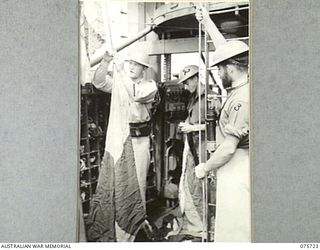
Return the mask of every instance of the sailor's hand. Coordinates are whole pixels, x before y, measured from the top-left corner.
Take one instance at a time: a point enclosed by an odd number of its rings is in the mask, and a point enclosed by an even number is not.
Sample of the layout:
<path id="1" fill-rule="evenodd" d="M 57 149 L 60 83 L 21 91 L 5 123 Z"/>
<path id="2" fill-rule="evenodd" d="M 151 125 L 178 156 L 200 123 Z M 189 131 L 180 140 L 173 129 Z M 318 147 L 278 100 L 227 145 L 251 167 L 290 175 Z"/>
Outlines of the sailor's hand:
<path id="1" fill-rule="evenodd" d="M 205 169 L 205 163 L 201 163 L 195 167 L 195 171 L 196 177 L 200 179 L 204 178 L 208 174 Z"/>
<path id="2" fill-rule="evenodd" d="M 113 53 L 109 53 L 108 50 L 104 55 L 102 61 L 109 63 L 113 60 L 113 55 L 114 57 Z"/>
<path id="3" fill-rule="evenodd" d="M 189 133 L 195 131 L 194 128 L 194 126 L 188 123 L 182 122 L 180 124 L 179 122 L 178 128 L 179 126 L 179 131 L 181 131 L 183 133 Z"/>
<path id="4" fill-rule="evenodd" d="M 205 23 L 208 19 L 209 18 L 210 20 L 209 14 L 205 8 L 203 7 L 198 6 L 196 9 L 195 16 L 198 21 L 198 22 Z"/>

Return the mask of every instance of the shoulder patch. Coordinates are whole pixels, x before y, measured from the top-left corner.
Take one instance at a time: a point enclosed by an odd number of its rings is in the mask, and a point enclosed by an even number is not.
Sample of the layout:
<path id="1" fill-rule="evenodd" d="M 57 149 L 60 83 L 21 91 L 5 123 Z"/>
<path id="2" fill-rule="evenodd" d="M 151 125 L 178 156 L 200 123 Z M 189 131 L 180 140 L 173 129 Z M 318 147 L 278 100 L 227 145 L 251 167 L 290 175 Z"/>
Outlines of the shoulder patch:
<path id="1" fill-rule="evenodd" d="M 235 111 L 239 111 L 242 106 L 242 104 L 240 103 L 236 103 L 238 104 L 235 104 L 233 108 Z"/>

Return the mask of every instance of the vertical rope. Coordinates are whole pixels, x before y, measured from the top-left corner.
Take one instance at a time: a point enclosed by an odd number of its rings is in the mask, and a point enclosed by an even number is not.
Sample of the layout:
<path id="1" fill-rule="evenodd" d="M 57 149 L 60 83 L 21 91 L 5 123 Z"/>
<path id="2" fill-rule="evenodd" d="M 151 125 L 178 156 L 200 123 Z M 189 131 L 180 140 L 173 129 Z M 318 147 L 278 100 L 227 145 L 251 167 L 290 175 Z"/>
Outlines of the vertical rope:
<path id="1" fill-rule="evenodd" d="M 199 105 L 199 125 L 201 125 L 201 77 L 202 79 L 201 71 L 201 67 L 202 43 L 202 36 L 201 32 L 202 26 L 200 22 L 199 23 L 198 29 L 199 33 L 198 45 L 199 55 L 199 63 L 198 61 L 199 67 L 198 87 Z M 203 225 L 202 234 L 202 242 L 205 242 L 206 237 L 207 219 L 207 214 L 206 193 L 206 177 L 202 182 L 202 192 L 203 208 L 202 221 Z M 201 141 L 202 143 L 201 136 L 201 130 L 199 130 L 199 163 L 203 162 L 202 161 L 202 150 Z"/>

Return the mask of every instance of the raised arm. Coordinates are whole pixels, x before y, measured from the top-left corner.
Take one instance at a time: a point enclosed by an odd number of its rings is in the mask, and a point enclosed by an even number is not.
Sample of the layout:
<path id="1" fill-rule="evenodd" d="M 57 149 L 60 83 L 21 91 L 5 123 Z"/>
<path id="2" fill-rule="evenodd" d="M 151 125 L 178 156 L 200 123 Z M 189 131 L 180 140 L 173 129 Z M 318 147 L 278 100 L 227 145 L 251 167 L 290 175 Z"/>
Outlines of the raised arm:
<path id="1" fill-rule="evenodd" d="M 113 58 L 107 53 L 106 53 L 96 71 L 95 72 L 93 80 L 93 85 L 98 89 L 105 92 L 109 92 L 110 93 L 112 89 L 113 79 L 113 78 L 108 71 L 108 69 L 109 65 Z"/>
<path id="2" fill-rule="evenodd" d="M 208 12 L 204 7 L 198 6 L 195 14 L 198 21 L 203 24 L 209 35 L 214 42 L 214 45 L 215 47 L 220 46 L 220 45 L 225 43 L 226 41 L 225 39 L 218 29 L 214 23 L 211 19 Z"/>

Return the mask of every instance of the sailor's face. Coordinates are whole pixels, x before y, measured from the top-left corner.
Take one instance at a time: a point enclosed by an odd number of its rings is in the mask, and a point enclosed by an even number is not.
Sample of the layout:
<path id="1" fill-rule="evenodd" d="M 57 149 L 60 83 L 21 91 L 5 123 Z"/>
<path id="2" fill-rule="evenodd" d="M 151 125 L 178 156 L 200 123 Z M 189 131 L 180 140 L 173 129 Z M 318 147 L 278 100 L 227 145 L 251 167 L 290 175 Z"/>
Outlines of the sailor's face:
<path id="1" fill-rule="evenodd" d="M 232 80 L 227 70 L 227 66 L 225 65 L 217 65 L 218 69 L 218 75 L 220 78 L 222 82 L 222 84 L 224 88 L 228 88 L 232 86 Z"/>
<path id="2" fill-rule="evenodd" d="M 190 93 L 194 93 L 197 89 L 198 81 L 198 77 L 194 76 L 196 77 L 192 77 L 188 79 L 184 82 L 184 86 L 185 90 L 189 91 Z"/>
<path id="3" fill-rule="evenodd" d="M 135 79 L 142 78 L 144 69 L 145 69 L 145 66 L 142 65 L 134 61 L 130 60 L 129 63 L 129 76 L 131 79 Z"/>

